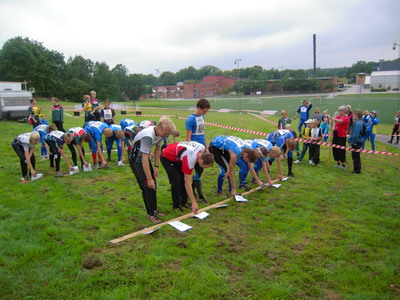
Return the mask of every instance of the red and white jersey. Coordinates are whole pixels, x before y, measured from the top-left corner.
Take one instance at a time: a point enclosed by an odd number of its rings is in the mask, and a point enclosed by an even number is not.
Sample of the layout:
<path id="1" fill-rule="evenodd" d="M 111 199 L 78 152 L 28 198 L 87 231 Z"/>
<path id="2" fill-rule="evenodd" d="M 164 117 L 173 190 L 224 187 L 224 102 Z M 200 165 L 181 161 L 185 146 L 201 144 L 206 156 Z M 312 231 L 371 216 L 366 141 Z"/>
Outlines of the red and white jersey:
<path id="1" fill-rule="evenodd" d="M 162 152 L 162 156 L 167 159 L 174 162 L 182 161 L 182 166 L 181 170 L 184 174 L 191 175 L 197 161 L 197 154 L 200 152 L 205 152 L 205 146 L 200 143 L 192 141 L 184 141 L 186 142 L 181 142 L 168 145 Z"/>

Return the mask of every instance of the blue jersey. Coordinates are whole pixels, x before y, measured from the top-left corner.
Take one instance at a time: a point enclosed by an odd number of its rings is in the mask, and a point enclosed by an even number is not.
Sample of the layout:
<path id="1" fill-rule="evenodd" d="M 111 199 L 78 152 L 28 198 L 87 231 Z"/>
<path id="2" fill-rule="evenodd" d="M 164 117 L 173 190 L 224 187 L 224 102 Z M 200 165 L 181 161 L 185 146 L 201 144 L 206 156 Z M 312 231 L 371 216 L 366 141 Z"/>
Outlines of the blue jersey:
<path id="1" fill-rule="evenodd" d="M 284 129 L 286 130 L 278 130 L 271 133 L 267 136 L 266 140 L 270 142 L 272 144 L 281 148 L 285 145 L 286 139 L 290 138 L 294 138 L 294 137 L 293 133 L 288 130 Z"/>
<path id="2" fill-rule="evenodd" d="M 262 139 L 253 139 L 249 140 L 245 140 L 245 143 L 251 146 L 249 147 L 255 150 L 258 148 L 263 147 L 265 147 L 268 151 L 269 152 L 273 145 L 269 141 Z M 266 159 L 268 158 L 263 156 L 260 160 L 264 161 L 268 160 Z"/>
<path id="3" fill-rule="evenodd" d="M 307 106 L 304 106 L 302 105 L 298 108 L 297 113 L 301 114 L 300 115 L 300 120 L 304 120 L 305 121 L 309 119 L 309 111 L 311 110 L 312 106 L 312 104 L 311 104 Z"/>
<path id="4" fill-rule="evenodd" d="M 52 131 L 46 135 L 45 138 L 46 141 L 52 141 L 60 148 L 62 148 L 65 142 L 64 139 L 65 133 L 61 131 Z"/>
<path id="5" fill-rule="evenodd" d="M 136 124 L 136 122 L 130 119 L 122 119 L 120 122 L 121 129 L 124 130 L 125 130 L 126 127 L 131 126 Z"/>
<path id="6" fill-rule="evenodd" d="M 239 157 L 244 148 L 250 148 L 248 144 L 247 144 L 240 138 L 232 136 L 222 136 L 222 135 L 214 138 L 211 142 L 212 145 L 221 150 L 225 150 L 227 151 L 232 150 L 235 154 L 235 155 Z"/>
<path id="7" fill-rule="evenodd" d="M 48 127 L 50 126 L 42 124 L 37 126 L 32 130 L 35 131 L 39 132 L 40 136 L 41 139 L 45 137 L 46 136 L 48 132 Z"/>
<path id="8" fill-rule="evenodd" d="M 119 125 L 112 124 L 110 126 L 109 124 L 109 128 L 112 130 L 114 137 L 115 135 L 115 131 L 118 130 L 122 130 L 122 127 Z"/>
<path id="9" fill-rule="evenodd" d="M 263 147 L 267 148 L 268 152 L 270 151 L 273 146 L 273 144 L 267 140 L 263 139 L 253 139 L 257 144 L 256 148 L 257 147 Z"/>
<path id="10" fill-rule="evenodd" d="M 186 123 L 186 130 L 191 130 L 191 141 L 195 141 L 205 145 L 205 127 L 204 116 L 202 115 L 197 115 L 193 113 L 187 118 Z"/>
<path id="11" fill-rule="evenodd" d="M 87 133 L 91 134 L 95 141 L 97 142 L 101 142 L 103 132 L 105 128 L 109 128 L 109 126 L 105 123 L 97 121 L 91 121 L 87 123 L 87 124 L 84 128 L 84 129 Z"/>

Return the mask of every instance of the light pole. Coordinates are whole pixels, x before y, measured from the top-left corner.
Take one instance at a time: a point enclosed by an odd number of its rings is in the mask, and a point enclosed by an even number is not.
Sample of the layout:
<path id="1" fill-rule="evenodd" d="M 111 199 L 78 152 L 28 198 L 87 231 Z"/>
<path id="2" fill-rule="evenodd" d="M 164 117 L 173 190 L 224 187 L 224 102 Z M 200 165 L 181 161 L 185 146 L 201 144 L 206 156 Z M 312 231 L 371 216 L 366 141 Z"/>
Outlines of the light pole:
<path id="1" fill-rule="evenodd" d="M 240 66 L 241 58 L 237 59 L 235 59 L 234 64 L 237 65 L 238 69 L 238 77 L 240 80 Z"/>
<path id="2" fill-rule="evenodd" d="M 359 78 L 359 92 L 358 105 L 358 109 L 362 110 L 361 109 L 361 103 L 362 89 L 362 85 L 363 79 L 366 75 L 366 73 L 357 73 L 357 74 Z"/>
<path id="3" fill-rule="evenodd" d="M 235 59 L 234 64 L 237 65 L 238 69 L 238 92 L 240 95 L 240 66 L 241 58 L 237 58 L 239 59 Z M 240 108 L 239 109 L 241 115 L 241 99 L 239 99 Z"/>
<path id="4" fill-rule="evenodd" d="M 399 51 L 398 60 L 398 66 L 399 64 L 398 72 L 399 72 L 397 76 L 398 85 L 398 89 L 397 94 L 398 92 L 398 97 L 397 110 L 400 110 L 400 43 L 395 42 L 394 44 L 393 42 L 393 50 L 396 50 L 397 47 Z"/>

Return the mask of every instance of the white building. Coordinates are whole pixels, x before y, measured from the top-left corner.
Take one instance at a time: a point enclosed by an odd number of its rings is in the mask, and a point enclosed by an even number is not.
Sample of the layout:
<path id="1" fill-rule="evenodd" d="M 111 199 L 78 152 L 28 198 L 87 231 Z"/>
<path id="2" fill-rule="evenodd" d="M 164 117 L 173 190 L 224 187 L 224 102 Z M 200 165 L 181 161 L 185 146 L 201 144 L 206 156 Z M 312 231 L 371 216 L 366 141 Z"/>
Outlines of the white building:
<path id="1" fill-rule="evenodd" d="M 379 88 L 394 89 L 399 88 L 400 80 L 400 70 L 394 70 L 392 71 L 375 71 L 371 73 L 371 88 Z"/>

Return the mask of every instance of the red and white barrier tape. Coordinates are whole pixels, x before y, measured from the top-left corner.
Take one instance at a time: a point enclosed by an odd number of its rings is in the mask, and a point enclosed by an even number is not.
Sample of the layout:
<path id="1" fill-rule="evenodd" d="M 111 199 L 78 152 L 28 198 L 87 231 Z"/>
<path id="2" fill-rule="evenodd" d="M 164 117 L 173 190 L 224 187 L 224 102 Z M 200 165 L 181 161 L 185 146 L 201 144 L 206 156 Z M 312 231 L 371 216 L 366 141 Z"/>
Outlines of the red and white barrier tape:
<path id="1" fill-rule="evenodd" d="M 339 145 L 327 143 L 325 142 L 311 142 L 311 141 L 298 138 L 295 138 L 296 141 L 300 141 L 301 142 L 317 144 L 341 149 L 352 151 L 363 153 L 375 154 L 392 155 L 399 156 L 400 154 L 398 153 L 394 153 L 379 151 L 366 150 L 360 149 L 356 149 Z M 206 125 L 228 129 L 237 131 L 266 136 L 269 134 L 265 133 L 229 126 L 217 124 L 215 123 L 205 122 Z M 181 119 L 185 119 L 187 118 L 177 116 L 175 115 L 140 115 L 140 116 L 163 117 L 163 116 L 174 117 Z M 260 118 L 269 122 L 273 122 L 256 115 L 249 113 L 250 114 Z M 123 115 L 126 116 L 138 116 L 136 115 Z M 275 122 L 274 125 L 278 125 Z"/>
<path id="2" fill-rule="evenodd" d="M 251 113 L 246 113 L 248 114 L 256 117 L 269 123 L 273 125 L 277 126 L 278 124 L 265 118 L 264 118 L 261 116 Z"/>
<path id="3" fill-rule="evenodd" d="M 398 153 L 393 153 L 380 151 L 376 151 L 360 149 L 355 149 L 350 147 L 346 147 L 341 145 L 339 145 L 323 142 L 319 142 L 306 140 L 298 138 L 295 138 L 295 140 L 299 142 L 315 144 L 327 146 L 340 149 L 346 150 L 354 152 L 355 152 L 374 154 L 392 155 L 399 156 L 400 154 Z"/>

